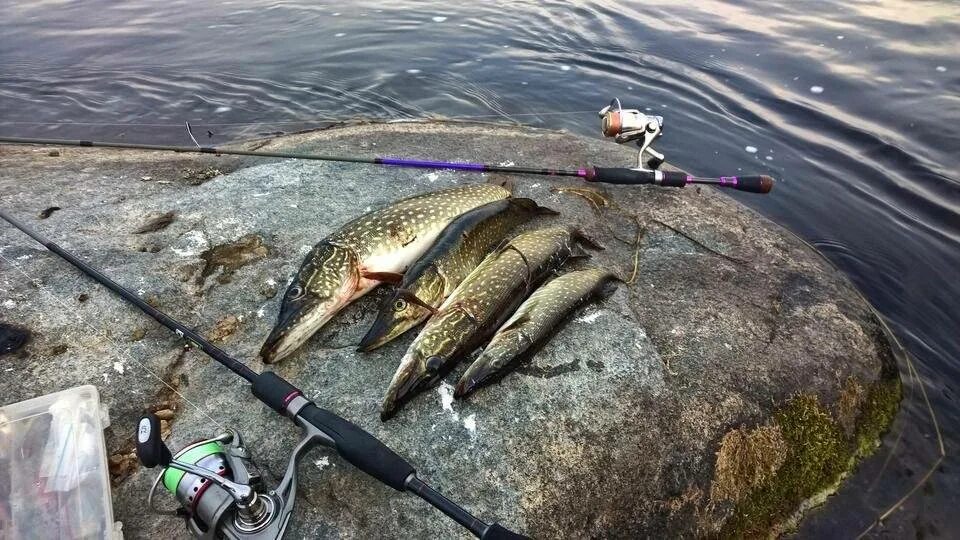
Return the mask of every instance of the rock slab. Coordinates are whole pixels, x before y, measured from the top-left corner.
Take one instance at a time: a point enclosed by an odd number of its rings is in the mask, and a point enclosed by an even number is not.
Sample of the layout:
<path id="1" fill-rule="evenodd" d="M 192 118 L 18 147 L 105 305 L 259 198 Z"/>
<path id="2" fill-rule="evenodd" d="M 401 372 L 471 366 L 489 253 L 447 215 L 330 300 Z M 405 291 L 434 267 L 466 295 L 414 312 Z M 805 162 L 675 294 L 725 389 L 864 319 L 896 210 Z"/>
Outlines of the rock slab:
<path id="1" fill-rule="evenodd" d="M 900 398 L 895 357 L 883 325 L 853 285 L 802 241 L 729 197 L 711 189 L 598 186 L 567 179 L 417 170 L 341 163 L 65 149 L 0 146 L 2 206 L 177 318 L 194 326 L 258 370 L 257 350 L 271 328 L 286 284 L 312 245 L 355 215 L 405 196 L 468 182 L 511 182 L 516 193 L 562 212 L 538 223 L 574 223 L 607 248 L 585 264 L 613 268 L 632 281 L 604 301 L 583 308 L 528 365 L 462 403 L 452 400 L 452 386 L 464 365 L 385 424 L 377 416 L 380 401 L 411 335 L 367 355 L 353 350 L 373 319 L 382 293 L 369 294 L 339 315 L 298 353 L 273 367 L 321 405 L 357 422 L 413 462 L 423 478 L 472 511 L 534 537 L 740 536 L 775 533 L 789 527 L 812 500 L 833 488 L 884 432 Z M 180 522 L 145 511 L 145 497 L 155 472 L 138 467 L 132 456 L 134 425 L 144 409 L 161 411 L 168 444 L 174 449 L 230 425 L 242 431 L 268 476 L 279 477 L 297 436 L 295 428 L 251 398 L 241 381 L 9 227 L 0 227 L 0 320 L 29 330 L 31 339 L 21 350 L 0 356 L 0 395 L 4 404 L 88 382 L 98 387 L 114 418 L 107 440 L 115 482 L 115 512 L 128 538 L 172 538 L 184 536 Z M 603 141 L 520 127 L 450 123 L 362 124 L 241 144 L 243 148 L 412 157 L 558 167 L 630 165 L 632 152 Z M 300 496 L 289 536 L 326 538 L 463 537 L 464 531 L 414 497 L 395 493 L 320 449 L 301 463 Z"/>

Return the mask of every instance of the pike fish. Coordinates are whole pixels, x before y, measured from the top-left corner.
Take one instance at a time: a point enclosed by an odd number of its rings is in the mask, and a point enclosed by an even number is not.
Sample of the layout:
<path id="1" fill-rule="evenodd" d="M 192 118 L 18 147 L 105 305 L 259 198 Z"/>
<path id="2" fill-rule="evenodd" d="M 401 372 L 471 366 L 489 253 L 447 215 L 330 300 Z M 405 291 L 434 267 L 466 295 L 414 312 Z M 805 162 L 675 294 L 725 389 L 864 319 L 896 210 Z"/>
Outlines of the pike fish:
<path id="1" fill-rule="evenodd" d="M 394 415 L 401 406 L 422 390 L 432 387 L 464 357 L 483 343 L 504 321 L 531 291 L 553 271 L 559 268 L 571 257 L 587 257 L 580 244 L 600 248 L 573 228 L 553 227 L 520 234 L 487 256 L 450 295 L 411 344 L 392 380 L 382 405 L 381 419 L 385 420 Z"/>
<path id="2" fill-rule="evenodd" d="M 388 302 L 383 305 L 376 320 L 358 346 L 361 351 L 370 351 L 385 344 L 429 318 L 458 285 L 478 266 L 485 256 L 517 226 L 537 215 L 557 215 L 555 211 L 537 205 L 535 201 L 525 198 L 512 198 L 490 203 L 459 216 L 445 228 L 436 242 L 403 276 L 403 280 Z"/>
<path id="3" fill-rule="evenodd" d="M 283 298 L 276 325 L 263 345 L 260 355 L 267 364 L 277 362 L 293 352 L 349 303 L 365 294 L 383 282 L 400 283 L 403 272 L 431 246 L 446 226 L 459 215 L 488 203 L 509 198 L 509 190 L 493 184 L 471 184 L 409 197 L 354 219 L 320 242 L 310 251 Z"/>
<path id="4" fill-rule="evenodd" d="M 531 358 L 561 326 L 562 322 L 580 306 L 597 297 L 605 297 L 611 295 L 619 278 L 607 270 L 593 268 L 585 270 L 569 272 L 554 279 L 537 289 L 498 330 L 480 355 L 463 374 L 456 386 L 454 396 L 459 398 L 465 397 L 474 391 L 495 381 L 502 377 L 518 364 Z"/>

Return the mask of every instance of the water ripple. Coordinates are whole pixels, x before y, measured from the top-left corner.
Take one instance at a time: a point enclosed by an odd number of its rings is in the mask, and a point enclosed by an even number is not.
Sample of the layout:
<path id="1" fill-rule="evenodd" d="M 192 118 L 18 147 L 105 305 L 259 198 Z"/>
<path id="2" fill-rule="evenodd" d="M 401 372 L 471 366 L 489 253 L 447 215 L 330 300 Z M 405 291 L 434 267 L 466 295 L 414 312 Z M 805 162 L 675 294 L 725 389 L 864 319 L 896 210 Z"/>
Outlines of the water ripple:
<path id="1" fill-rule="evenodd" d="M 424 1 L 383 4 L 362 0 L 349 5 L 275 0 L 80 2 L 50 0 L 0 5 L 0 134 L 185 143 L 184 120 L 211 131 L 214 144 L 261 133 L 321 126 L 335 119 L 365 118 L 474 117 L 515 121 L 596 136 L 596 110 L 612 97 L 667 118 L 663 137 L 657 144 L 674 161 L 703 174 L 767 172 L 783 179 L 772 196 L 740 198 L 810 240 L 852 278 L 897 330 L 915 355 L 953 442 L 960 437 L 960 415 L 956 406 L 960 349 L 957 340 L 960 252 L 960 123 L 960 4 L 944 0 L 835 3 L 800 1 L 649 0 L 518 3 L 505 0 L 458 5 Z M 843 496 L 835 506 L 867 513 L 881 499 Z M 922 411 L 911 401 L 902 412 L 908 423 L 923 425 Z M 922 448 L 896 458 L 912 466 L 922 461 Z M 936 497 L 923 503 L 938 510 L 947 504 Z"/>

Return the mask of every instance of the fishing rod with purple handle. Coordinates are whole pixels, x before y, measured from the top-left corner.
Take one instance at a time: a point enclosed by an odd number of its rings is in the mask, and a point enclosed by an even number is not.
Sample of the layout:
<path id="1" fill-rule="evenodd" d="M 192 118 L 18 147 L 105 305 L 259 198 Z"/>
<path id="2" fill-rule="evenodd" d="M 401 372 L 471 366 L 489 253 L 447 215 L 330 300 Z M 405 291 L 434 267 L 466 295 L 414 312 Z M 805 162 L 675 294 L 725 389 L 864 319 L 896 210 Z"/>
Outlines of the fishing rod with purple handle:
<path id="1" fill-rule="evenodd" d="M 78 140 L 13 137 L 0 137 L 2 143 L 126 149 L 256 157 L 311 160 L 356 163 L 429 169 L 447 169 L 467 171 L 549 176 L 577 177 L 589 182 L 628 185 L 649 184 L 666 187 L 683 187 L 692 183 L 763 194 L 770 192 L 774 185 L 774 179 L 768 175 L 723 176 L 712 178 L 691 176 L 681 172 L 656 170 L 665 158 L 650 147 L 651 142 L 661 135 L 663 117 L 646 115 L 636 110 L 623 110 L 618 99 L 614 99 L 611 104 L 600 111 L 602 134 L 621 144 L 635 141 L 639 147 L 638 164 L 637 168 L 599 167 L 586 167 L 574 169 L 540 168 L 390 157 L 365 157 L 230 149 L 199 145 L 188 122 L 185 126 L 195 146 L 178 146 Z M 646 162 L 643 158 L 645 153 L 652 156 Z"/>

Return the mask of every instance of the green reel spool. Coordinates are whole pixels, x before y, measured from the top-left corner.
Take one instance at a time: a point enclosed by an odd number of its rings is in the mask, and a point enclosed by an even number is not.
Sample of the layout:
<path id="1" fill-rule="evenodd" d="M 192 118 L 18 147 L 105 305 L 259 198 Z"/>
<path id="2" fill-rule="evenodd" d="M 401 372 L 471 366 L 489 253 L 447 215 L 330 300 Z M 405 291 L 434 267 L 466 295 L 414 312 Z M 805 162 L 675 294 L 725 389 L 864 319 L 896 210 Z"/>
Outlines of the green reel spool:
<path id="1" fill-rule="evenodd" d="M 223 454 L 224 450 L 219 442 L 215 441 L 210 441 L 203 444 L 186 448 L 174 456 L 175 460 L 195 465 L 209 457 Z M 168 466 L 163 473 L 163 483 L 166 489 L 172 494 L 177 495 L 177 491 L 180 484 L 183 479 L 188 473 Z"/>

